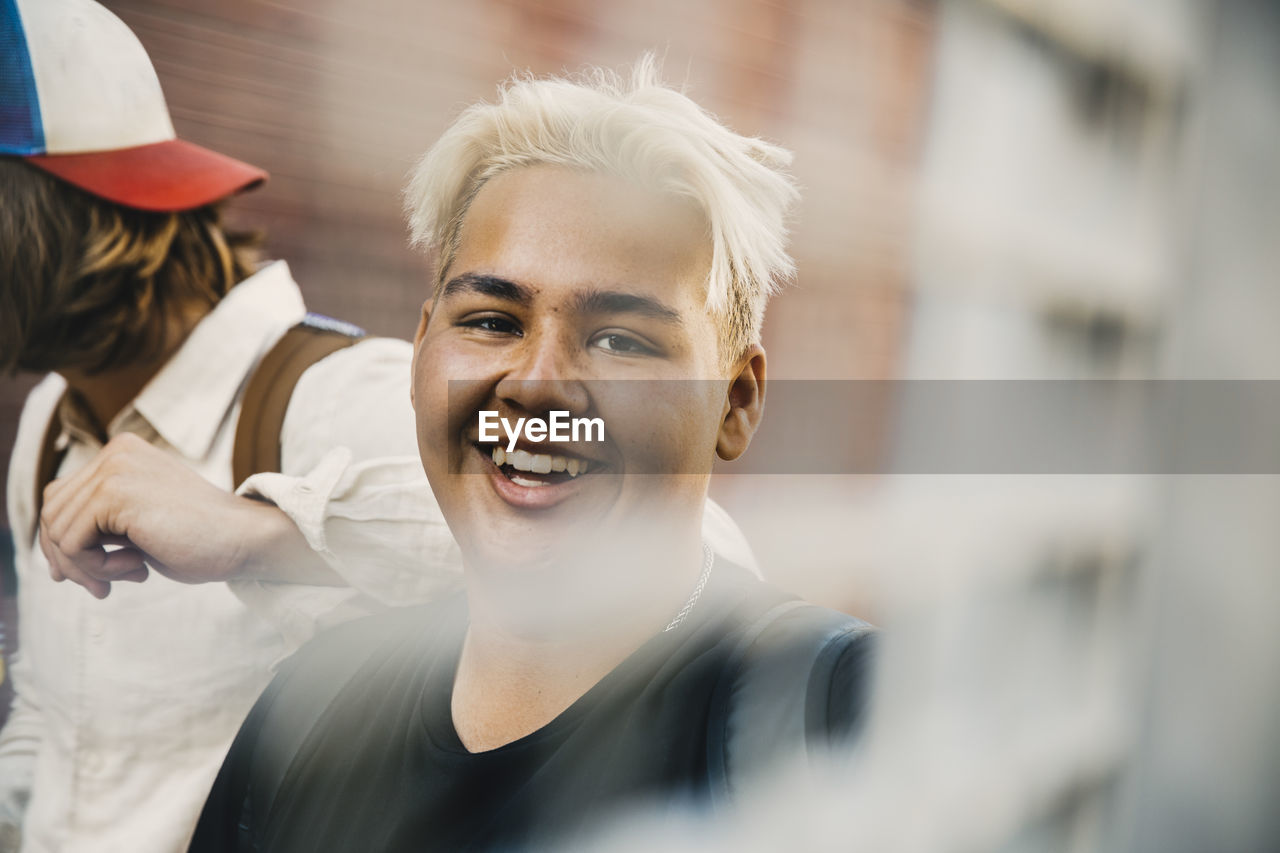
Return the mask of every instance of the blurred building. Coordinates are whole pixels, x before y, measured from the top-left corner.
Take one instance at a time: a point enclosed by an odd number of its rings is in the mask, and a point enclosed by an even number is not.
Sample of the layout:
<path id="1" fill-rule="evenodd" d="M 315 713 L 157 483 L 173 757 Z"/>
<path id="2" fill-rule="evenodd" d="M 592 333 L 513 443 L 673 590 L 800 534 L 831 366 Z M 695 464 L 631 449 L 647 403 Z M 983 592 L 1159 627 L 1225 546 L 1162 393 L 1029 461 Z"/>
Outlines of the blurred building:
<path id="1" fill-rule="evenodd" d="M 909 379 L 1042 381 L 1177 377 L 1161 359 L 1181 288 L 1183 222 L 1194 87 L 1209 55 L 1210 7 L 1182 0 L 1134 3 L 962 0 L 941 4 L 929 137 L 921 168 L 911 314 L 902 374 Z M 906 519 L 932 541 L 895 544 L 884 606 L 907 629 L 887 640 L 880 711 L 882 760 L 899 751 L 917 782 L 906 801 L 914 814 L 933 815 L 909 847 L 921 850 L 1001 849 L 1075 851 L 1113 849 L 1118 794 L 1135 755 L 1150 627 L 1144 597 L 1159 568 L 1151 563 L 1165 483 L 1159 477 L 1076 475 L 1068 468 L 1052 475 L 898 477 L 868 512 Z M 912 423 L 914 409 L 906 407 L 898 435 L 947 428 L 933 419 Z"/>
<path id="2" fill-rule="evenodd" d="M 907 760 L 911 777 L 881 800 L 901 818 L 929 815 L 913 849 L 1245 851 L 1280 849 L 1273 804 L 1280 795 L 1280 687 L 1276 622 L 1257 603 L 1280 600 L 1280 542 L 1270 522 L 1280 510 L 1280 471 L 1261 467 L 1246 476 L 1173 476 L 1178 456 L 1193 449 L 1190 423 L 1157 476 L 977 478 L 971 482 L 899 481 L 886 504 L 947 544 L 899 548 L 885 607 L 906 630 L 887 636 L 880 718 L 881 771 Z M 1280 122 L 1280 10 L 1273 3 L 1152 0 L 1136 3 L 958 0 L 940 5 L 936 86 L 921 188 L 905 375 L 911 378 L 993 379 L 1276 380 L 1280 371 L 1280 297 L 1276 292 Z M 1278 385 L 1249 386 L 1274 397 Z"/>
<path id="3" fill-rule="evenodd" d="M 1166 466 L 1137 475 L 921 475 L 875 478 L 840 503 L 797 482 L 782 525 L 799 519 L 799 544 L 778 529 L 779 550 L 834 563 L 855 576 L 886 627 L 871 730 L 861 751 L 814 787 L 789 776 L 762 791 L 742 814 L 689 845 L 687 826 L 667 839 L 678 849 L 969 851 L 1280 851 L 1280 629 L 1273 613 L 1280 598 L 1280 470 L 1265 464 L 1249 472 L 1177 474 L 1180 455 L 1221 437 L 1194 435 L 1197 412 L 1185 412 Z M 901 374 L 905 380 L 1124 380 L 1239 384 L 1275 403 L 1280 393 L 1280 248 L 1280 8 L 1270 2 L 953 0 L 938 4 L 934 82 L 920 169 Z M 925 404 L 894 409 L 886 452 L 902 461 L 904 440 L 956 428 Z M 1238 431 L 1272 461 L 1280 442 L 1272 419 Z M 903 395 L 928 394 L 928 383 L 907 381 Z"/>

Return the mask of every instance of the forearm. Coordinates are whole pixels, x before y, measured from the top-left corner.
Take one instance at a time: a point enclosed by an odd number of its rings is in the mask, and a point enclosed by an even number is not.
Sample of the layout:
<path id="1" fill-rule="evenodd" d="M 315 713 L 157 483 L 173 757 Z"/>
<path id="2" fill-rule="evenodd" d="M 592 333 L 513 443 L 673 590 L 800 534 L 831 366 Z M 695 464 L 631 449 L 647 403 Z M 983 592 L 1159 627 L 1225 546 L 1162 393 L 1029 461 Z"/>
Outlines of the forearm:
<path id="1" fill-rule="evenodd" d="M 273 527 L 281 517 L 261 516 L 254 525 L 256 545 L 245 539 L 244 560 L 229 588 L 254 612 L 276 625 L 289 644 L 296 645 L 324 627 L 388 606 L 428 601 L 455 588 L 461 558 L 422 472 L 407 385 L 412 349 L 406 342 L 371 338 L 321 361 L 305 373 L 294 390 L 281 434 L 281 471 L 255 473 L 237 488 L 237 494 L 277 508 L 295 529 Z"/>
<path id="2" fill-rule="evenodd" d="M 276 508 L 290 521 L 314 557 L 328 565 L 336 584 L 348 585 L 369 598 L 389 605 L 429 602 L 455 586 L 460 565 L 458 550 L 430 491 L 417 457 L 392 457 L 354 462 L 346 449 L 335 449 L 302 477 L 269 473 L 253 475 L 241 487 L 240 494 Z M 302 548 L 298 539 L 275 534 L 275 547 Z"/>
<path id="3" fill-rule="evenodd" d="M 229 580 L 255 580 L 327 586 L 345 586 L 346 582 L 342 578 L 312 546 L 291 517 L 275 505 L 250 498 L 238 498 L 242 504 L 242 537 L 237 559 Z"/>
<path id="4" fill-rule="evenodd" d="M 324 628 L 372 612 L 386 605 L 407 604 L 429 600 L 453 588 L 458 562 L 456 547 L 434 503 L 416 458 L 371 460 L 353 465 L 347 449 L 335 448 L 302 476 L 273 473 L 254 474 L 240 488 L 241 499 L 257 498 L 259 508 L 275 508 L 281 516 L 255 514 L 253 533 L 237 550 L 247 558 L 229 587 L 253 612 L 277 627 L 291 649 Z M 320 559 L 328 568 L 329 584 L 276 582 L 286 570 L 296 576 Z M 293 529 L 277 527 L 283 515 Z"/>

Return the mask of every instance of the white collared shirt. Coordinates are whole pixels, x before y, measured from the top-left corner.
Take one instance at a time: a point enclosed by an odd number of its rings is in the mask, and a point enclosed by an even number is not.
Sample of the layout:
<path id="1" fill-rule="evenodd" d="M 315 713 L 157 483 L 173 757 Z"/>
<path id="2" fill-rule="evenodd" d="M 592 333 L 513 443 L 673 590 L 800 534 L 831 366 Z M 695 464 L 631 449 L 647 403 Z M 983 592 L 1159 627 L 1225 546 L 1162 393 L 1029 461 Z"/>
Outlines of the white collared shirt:
<path id="1" fill-rule="evenodd" d="M 371 611 L 379 605 L 426 601 L 454 584 L 460 559 L 422 472 L 407 387 L 412 347 L 405 341 L 370 338 L 321 361 L 305 374 L 294 392 L 282 430 L 282 473 L 254 475 L 240 490 L 276 502 L 351 588 L 246 582 L 182 585 L 155 573 L 143 584 L 114 584 L 110 597 L 99 602 L 74 583 L 54 583 L 42 552 L 32 541 L 35 469 L 46 425 L 66 385 L 55 375 L 44 380 L 28 397 L 14 450 L 8 492 L 19 579 L 20 651 L 12 669 L 17 695 L 10 721 L 0 735 L 0 795 L 31 789 L 23 831 L 25 852 L 182 851 L 235 731 L 271 675 L 272 666 L 325 624 Z M 130 431 L 176 456 L 211 482 L 230 490 L 232 447 L 244 380 L 273 343 L 306 312 L 286 264 L 276 261 L 238 285 L 198 324 L 178 352 L 107 428 L 108 437 Z M 89 463 L 101 446 L 70 405 L 64 411 L 66 455 L 59 473 L 65 477 Z"/>

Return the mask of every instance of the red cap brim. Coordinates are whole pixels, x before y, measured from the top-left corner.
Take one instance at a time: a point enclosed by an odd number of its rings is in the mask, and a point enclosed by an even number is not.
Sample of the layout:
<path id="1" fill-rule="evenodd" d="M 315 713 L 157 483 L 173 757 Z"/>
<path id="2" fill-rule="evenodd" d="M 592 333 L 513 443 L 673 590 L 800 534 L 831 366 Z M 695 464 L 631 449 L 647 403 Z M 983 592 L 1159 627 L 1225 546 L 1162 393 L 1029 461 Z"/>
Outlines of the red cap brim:
<path id="1" fill-rule="evenodd" d="M 243 162 L 181 140 L 174 140 L 130 148 L 88 153 L 26 156 L 25 161 L 96 196 L 127 207 L 156 212 L 177 212 L 201 207 L 263 182 L 268 177 L 266 172 Z"/>

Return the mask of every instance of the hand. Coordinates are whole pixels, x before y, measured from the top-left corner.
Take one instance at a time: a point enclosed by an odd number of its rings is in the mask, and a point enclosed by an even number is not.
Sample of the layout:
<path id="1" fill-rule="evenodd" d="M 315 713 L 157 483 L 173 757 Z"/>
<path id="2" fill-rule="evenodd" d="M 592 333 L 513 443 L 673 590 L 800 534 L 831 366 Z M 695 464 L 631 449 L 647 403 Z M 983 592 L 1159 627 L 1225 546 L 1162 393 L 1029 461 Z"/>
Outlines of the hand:
<path id="1" fill-rule="evenodd" d="M 233 495 L 214 486 L 177 459 L 130 433 L 114 437 L 83 470 L 52 482 L 45 489 L 39 539 L 54 581 L 73 580 L 99 599 L 108 596 L 112 581 L 145 581 L 151 568 L 185 584 L 227 580 L 243 573 L 254 551 L 273 536 L 302 536 L 276 507 Z"/>

